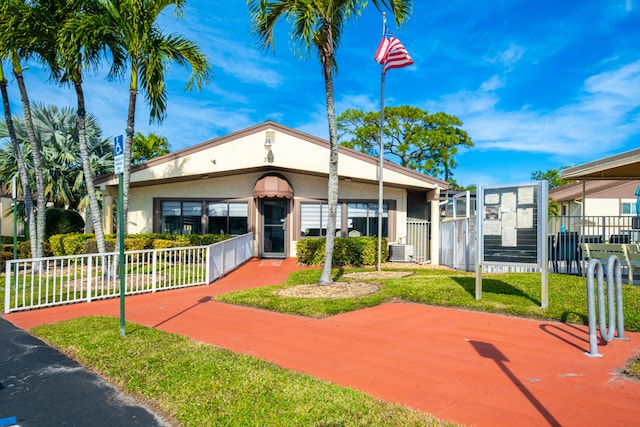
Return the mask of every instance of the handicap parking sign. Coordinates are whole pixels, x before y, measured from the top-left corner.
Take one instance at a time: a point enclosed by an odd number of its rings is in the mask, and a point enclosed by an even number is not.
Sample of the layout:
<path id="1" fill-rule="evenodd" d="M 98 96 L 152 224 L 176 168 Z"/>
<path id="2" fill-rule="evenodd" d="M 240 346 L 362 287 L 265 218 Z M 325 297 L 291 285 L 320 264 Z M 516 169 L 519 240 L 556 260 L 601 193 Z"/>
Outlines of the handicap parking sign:
<path id="1" fill-rule="evenodd" d="M 123 135 L 119 135 L 114 138 L 114 173 L 119 174 L 124 173 L 124 140 Z"/>

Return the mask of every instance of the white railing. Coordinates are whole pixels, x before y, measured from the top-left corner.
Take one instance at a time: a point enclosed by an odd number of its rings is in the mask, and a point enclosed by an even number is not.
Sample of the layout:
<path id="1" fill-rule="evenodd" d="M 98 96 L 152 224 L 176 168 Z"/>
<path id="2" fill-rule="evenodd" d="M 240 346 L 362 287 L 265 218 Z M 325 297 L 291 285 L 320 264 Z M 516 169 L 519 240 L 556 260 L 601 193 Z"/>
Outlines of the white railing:
<path id="1" fill-rule="evenodd" d="M 6 265 L 4 313 L 79 302 L 89 302 L 93 300 L 120 297 L 120 280 L 118 270 L 119 253 L 106 253 L 30 259 L 8 260 Z M 132 251 L 125 253 L 125 294 L 130 295 L 184 287 L 208 284 L 232 270 L 252 257 L 253 232 L 245 235 L 207 246 L 187 247 Z"/>

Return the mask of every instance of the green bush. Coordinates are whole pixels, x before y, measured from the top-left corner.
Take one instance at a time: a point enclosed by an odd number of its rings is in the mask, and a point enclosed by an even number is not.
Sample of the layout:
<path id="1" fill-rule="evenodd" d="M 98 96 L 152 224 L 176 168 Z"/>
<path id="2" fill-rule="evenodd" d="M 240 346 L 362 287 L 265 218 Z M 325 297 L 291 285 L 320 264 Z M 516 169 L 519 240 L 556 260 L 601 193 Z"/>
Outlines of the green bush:
<path id="1" fill-rule="evenodd" d="M 94 236 L 89 234 L 75 233 L 77 234 L 67 234 L 63 236 L 62 242 L 64 250 L 64 255 L 76 255 L 84 253 L 85 242 Z"/>
<path id="2" fill-rule="evenodd" d="M 348 266 L 373 265 L 377 263 L 377 249 L 378 243 L 376 237 L 349 237 L 345 238 L 335 238 L 332 266 Z M 296 255 L 300 263 L 306 265 L 322 265 L 324 261 L 326 238 L 320 238 L 318 239 L 302 239 L 297 242 Z M 387 238 L 382 238 L 382 262 L 388 261 L 388 249 Z"/>
<path id="3" fill-rule="evenodd" d="M 203 235 L 188 235 L 145 233 L 143 234 L 129 235 L 125 236 L 125 251 L 132 251 L 150 249 L 159 249 L 175 247 L 202 246 L 215 243 L 232 238 L 232 235 L 207 234 Z M 93 234 L 75 233 L 56 234 L 49 237 L 49 241 L 45 243 L 44 256 L 62 256 L 98 253 L 97 243 Z M 31 258 L 30 241 L 18 242 L 18 259 Z M 115 252 L 116 244 L 116 235 L 111 234 L 105 236 L 106 252 Z M 2 246 L 3 258 L 5 252 L 8 257 L 0 259 L 2 261 L 13 258 L 12 245 Z"/>
<path id="4" fill-rule="evenodd" d="M 85 223 L 79 212 L 55 208 L 49 208 L 45 210 L 45 239 L 47 239 L 51 236 L 59 234 L 81 233 L 84 231 Z"/>
<path id="5" fill-rule="evenodd" d="M 140 250 L 151 249 L 153 240 L 152 239 L 136 237 L 132 237 L 128 238 L 125 238 L 124 245 L 126 251 L 135 251 Z"/>
<path id="6" fill-rule="evenodd" d="M 63 239 L 65 235 L 61 234 L 56 234 L 58 235 L 53 235 L 49 237 L 49 243 L 53 252 L 54 256 L 60 256 L 64 255 L 64 252 Z"/>
<path id="7" fill-rule="evenodd" d="M 96 239 L 92 236 L 84 242 L 84 254 L 88 254 L 99 253 Z M 115 239 L 110 239 L 105 237 L 105 252 L 115 252 Z"/>
<path id="8" fill-rule="evenodd" d="M 152 244 L 152 248 L 155 249 L 161 249 L 174 247 L 175 243 L 175 241 L 174 240 L 160 239 L 154 239 Z"/>

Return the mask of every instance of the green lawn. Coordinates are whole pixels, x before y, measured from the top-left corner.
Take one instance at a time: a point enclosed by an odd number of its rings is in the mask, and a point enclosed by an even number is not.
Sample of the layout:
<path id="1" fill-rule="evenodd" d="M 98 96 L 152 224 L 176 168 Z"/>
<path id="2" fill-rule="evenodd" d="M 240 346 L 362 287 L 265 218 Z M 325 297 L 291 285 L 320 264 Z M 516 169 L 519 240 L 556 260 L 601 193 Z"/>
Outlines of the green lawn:
<path id="1" fill-rule="evenodd" d="M 442 422 L 429 415 L 376 399 L 368 395 L 281 368 L 273 364 L 254 358 L 236 354 L 180 336 L 133 324 L 127 324 L 125 337 L 120 337 L 117 318 L 89 317 L 36 327 L 32 332 L 99 374 L 108 381 L 134 396 L 144 400 L 168 419 L 182 426 L 452 426 L 456 424 Z"/>
<path id="2" fill-rule="evenodd" d="M 215 298 L 220 301 L 317 318 L 326 317 L 340 313 L 378 305 L 385 302 L 399 300 L 442 306 L 453 307 L 540 319 L 555 320 L 568 323 L 587 324 L 588 317 L 585 277 L 550 273 L 548 283 L 548 309 L 541 308 L 541 273 L 484 274 L 483 279 L 483 294 L 480 300 L 475 300 L 475 274 L 448 270 L 418 269 L 410 276 L 398 279 L 377 279 L 373 281 L 382 285 L 380 291 L 364 297 L 349 299 L 320 299 L 281 297 L 275 295 L 275 291 L 284 287 L 314 283 L 319 279 L 320 270 L 302 270 L 293 273 L 283 285 L 226 293 Z M 625 330 L 640 332 L 640 287 L 623 285 L 623 293 L 625 316 Z M 336 270 L 336 280 L 354 280 L 341 277 L 344 271 Z"/>

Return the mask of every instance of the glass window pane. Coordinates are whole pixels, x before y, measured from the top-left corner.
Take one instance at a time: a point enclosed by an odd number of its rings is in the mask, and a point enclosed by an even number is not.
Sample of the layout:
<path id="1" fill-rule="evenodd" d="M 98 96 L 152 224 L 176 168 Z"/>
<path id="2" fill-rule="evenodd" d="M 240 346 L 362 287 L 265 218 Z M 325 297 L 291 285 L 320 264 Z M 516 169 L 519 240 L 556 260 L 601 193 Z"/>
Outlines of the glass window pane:
<path id="1" fill-rule="evenodd" d="M 248 219 L 245 215 L 244 217 L 229 217 L 229 229 L 228 233 L 233 235 L 237 235 L 246 234 L 248 231 Z"/>
<path id="2" fill-rule="evenodd" d="M 211 202 L 207 204 L 208 217 L 218 217 L 222 216 L 226 217 L 228 212 L 228 204 L 225 202 Z"/>
<path id="3" fill-rule="evenodd" d="M 202 214 L 202 202 L 183 202 L 182 207 L 182 215 L 187 216 L 201 216 Z"/>
<path id="4" fill-rule="evenodd" d="M 162 216 L 180 216 L 181 214 L 181 202 L 177 201 L 165 201 L 163 202 L 162 203 Z"/>
<path id="5" fill-rule="evenodd" d="M 162 218 L 162 228 L 161 226 L 162 233 L 179 233 L 181 227 L 180 225 L 181 221 L 179 216 L 166 216 Z"/>
<path id="6" fill-rule="evenodd" d="M 234 203 L 229 203 L 228 211 L 228 215 L 231 217 L 248 217 L 248 203 L 244 202 L 232 202 Z"/>
<path id="7" fill-rule="evenodd" d="M 303 203 L 301 206 L 301 235 L 306 236 L 321 236 L 321 208 L 319 203 Z"/>
<path id="8" fill-rule="evenodd" d="M 208 219 L 208 234 L 228 234 L 227 223 L 227 216 L 222 217 L 218 216 L 210 216 Z"/>
<path id="9" fill-rule="evenodd" d="M 182 234 L 201 234 L 201 216 L 184 216 L 182 219 L 183 224 L 182 229 Z"/>

